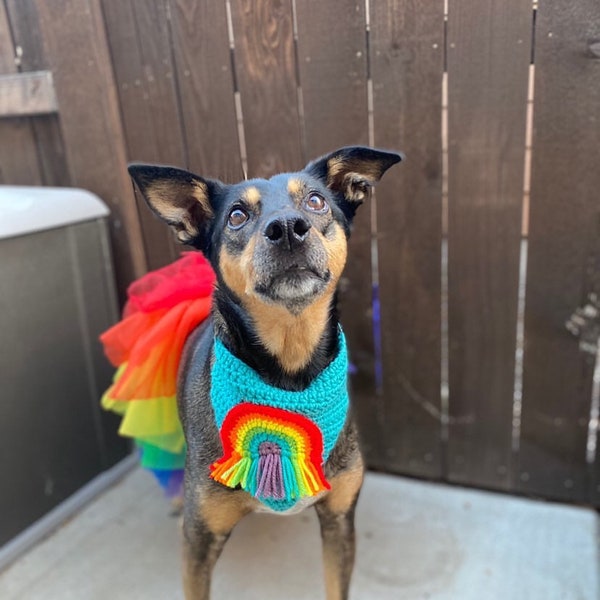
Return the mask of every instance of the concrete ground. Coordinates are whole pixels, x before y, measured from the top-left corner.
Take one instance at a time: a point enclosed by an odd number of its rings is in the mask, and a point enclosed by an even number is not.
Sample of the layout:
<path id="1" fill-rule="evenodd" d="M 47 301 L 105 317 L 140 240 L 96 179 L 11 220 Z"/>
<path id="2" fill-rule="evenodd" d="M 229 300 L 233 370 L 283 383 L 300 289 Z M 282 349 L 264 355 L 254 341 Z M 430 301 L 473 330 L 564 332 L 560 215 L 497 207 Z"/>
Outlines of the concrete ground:
<path id="1" fill-rule="evenodd" d="M 369 473 L 357 509 L 358 550 L 351 599 L 402 600 L 599 600 L 599 517 L 591 510 L 523 499 Z M 4 600 L 167 600 L 180 598 L 178 520 L 168 516 L 168 508 L 150 475 L 137 469 L 0 575 L 0 597 Z M 257 514 L 246 518 L 234 532 L 216 569 L 213 584 L 214 599 L 315 599 L 324 597 L 318 527 L 313 509 L 291 518 Z"/>

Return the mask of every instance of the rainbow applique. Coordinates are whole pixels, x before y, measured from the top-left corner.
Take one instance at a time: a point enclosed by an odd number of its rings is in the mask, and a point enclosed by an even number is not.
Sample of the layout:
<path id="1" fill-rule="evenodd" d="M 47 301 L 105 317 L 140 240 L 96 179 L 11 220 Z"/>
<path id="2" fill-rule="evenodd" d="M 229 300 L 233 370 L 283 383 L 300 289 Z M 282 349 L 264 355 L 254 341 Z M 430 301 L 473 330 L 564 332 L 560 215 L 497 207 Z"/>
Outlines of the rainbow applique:
<path id="1" fill-rule="evenodd" d="M 286 508 L 301 498 L 314 496 L 330 488 L 322 470 L 323 441 L 321 431 L 311 420 L 299 414 L 278 408 L 256 405 L 244 402 L 233 407 L 226 416 L 220 431 L 223 448 L 223 457 L 211 466 L 211 478 L 231 488 L 239 486 L 263 502 L 275 508 Z"/>

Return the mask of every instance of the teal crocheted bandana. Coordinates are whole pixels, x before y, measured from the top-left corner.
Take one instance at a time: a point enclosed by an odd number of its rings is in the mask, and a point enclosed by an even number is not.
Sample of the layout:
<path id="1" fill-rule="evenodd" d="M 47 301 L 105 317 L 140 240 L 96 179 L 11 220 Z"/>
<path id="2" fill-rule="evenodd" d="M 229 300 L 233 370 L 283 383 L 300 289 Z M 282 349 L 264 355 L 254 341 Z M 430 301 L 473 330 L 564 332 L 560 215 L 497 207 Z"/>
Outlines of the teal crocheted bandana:
<path id="1" fill-rule="evenodd" d="M 305 390 L 296 392 L 283 390 L 265 383 L 255 371 L 228 351 L 219 340 L 215 339 L 211 389 L 211 399 L 223 448 L 223 456 L 211 466 L 211 478 L 231 488 L 241 487 L 272 509 L 284 512 L 302 498 L 313 496 L 330 488 L 322 469 L 346 421 L 349 402 L 347 387 L 348 358 L 345 338 L 340 329 L 338 355 Z"/>

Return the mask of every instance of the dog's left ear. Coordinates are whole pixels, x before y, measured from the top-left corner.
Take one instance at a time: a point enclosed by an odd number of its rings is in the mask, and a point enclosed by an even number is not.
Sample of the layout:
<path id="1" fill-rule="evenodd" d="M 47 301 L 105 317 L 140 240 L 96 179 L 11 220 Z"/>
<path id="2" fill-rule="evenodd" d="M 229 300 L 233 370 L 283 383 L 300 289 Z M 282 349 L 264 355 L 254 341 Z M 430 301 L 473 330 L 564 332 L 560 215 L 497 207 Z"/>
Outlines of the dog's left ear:
<path id="1" fill-rule="evenodd" d="M 386 170 L 404 158 L 400 153 L 379 150 L 367 147 L 353 146 L 341 148 L 310 163 L 306 166 L 305 171 L 324 182 L 337 196 L 342 198 L 342 207 L 349 218 L 353 217 L 357 208 L 367 198 L 369 189 L 379 181 Z"/>
<path id="2" fill-rule="evenodd" d="M 181 243 L 192 245 L 203 250 L 208 242 L 206 234 L 209 226 L 214 217 L 213 201 L 218 192 L 225 185 L 218 181 L 206 179 L 179 168 L 134 163 L 128 166 L 128 171 L 150 208 L 162 219 L 172 227 Z"/>

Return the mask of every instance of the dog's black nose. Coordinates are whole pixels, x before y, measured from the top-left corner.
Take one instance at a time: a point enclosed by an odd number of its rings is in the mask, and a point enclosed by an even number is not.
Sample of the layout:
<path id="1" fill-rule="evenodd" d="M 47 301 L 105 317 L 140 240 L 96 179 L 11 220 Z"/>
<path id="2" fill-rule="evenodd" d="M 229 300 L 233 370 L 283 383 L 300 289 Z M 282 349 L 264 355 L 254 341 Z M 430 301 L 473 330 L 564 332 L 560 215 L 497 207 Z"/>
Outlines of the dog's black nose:
<path id="1" fill-rule="evenodd" d="M 275 244 L 288 245 L 290 249 L 300 246 L 307 237 L 312 224 L 301 214 L 296 215 L 287 215 L 279 216 L 268 222 L 264 229 L 263 234 L 271 243 Z"/>

